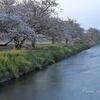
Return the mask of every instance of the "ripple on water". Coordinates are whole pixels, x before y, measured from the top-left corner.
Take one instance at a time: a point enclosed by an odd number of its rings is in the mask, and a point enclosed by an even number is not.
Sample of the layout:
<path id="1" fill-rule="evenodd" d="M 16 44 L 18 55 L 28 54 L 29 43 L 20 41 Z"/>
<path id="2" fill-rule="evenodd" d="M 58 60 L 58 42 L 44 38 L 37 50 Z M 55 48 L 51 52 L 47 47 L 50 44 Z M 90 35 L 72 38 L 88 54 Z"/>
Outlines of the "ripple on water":
<path id="1" fill-rule="evenodd" d="M 100 94 L 100 89 L 94 90 L 86 88 L 83 88 L 82 91 L 82 93 L 91 94 Z"/>

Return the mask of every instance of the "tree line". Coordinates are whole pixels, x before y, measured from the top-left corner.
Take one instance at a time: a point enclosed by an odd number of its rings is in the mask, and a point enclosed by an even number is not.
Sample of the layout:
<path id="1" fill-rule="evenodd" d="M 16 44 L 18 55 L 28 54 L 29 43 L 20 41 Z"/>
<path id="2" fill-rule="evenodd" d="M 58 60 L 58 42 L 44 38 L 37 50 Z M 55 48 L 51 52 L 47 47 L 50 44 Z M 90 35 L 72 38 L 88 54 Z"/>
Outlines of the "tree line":
<path id="1" fill-rule="evenodd" d="M 50 40 L 54 45 L 54 43 L 59 41 L 60 42 L 65 41 L 66 44 L 76 42 L 85 42 L 85 43 L 93 41 L 98 40 L 100 39 L 100 32 L 98 29 L 94 28 L 90 28 L 87 30 L 86 30 L 75 20 L 68 18 L 68 20 L 63 20 L 57 16 L 56 15 L 57 12 L 56 12 L 55 8 L 59 5 L 56 0 L 22 0 L 22 2 L 20 2 L 16 0 L 0 0 L 0 39 L 3 39 L 1 38 L 6 37 L 8 41 L 8 42 L 4 44 L 0 44 L 0 46 L 6 46 L 11 42 L 13 41 L 14 45 L 15 48 L 18 49 L 22 48 L 23 45 L 26 40 L 30 40 L 31 42 L 32 47 L 35 48 L 36 40 L 37 35 L 41 35 Z"/>

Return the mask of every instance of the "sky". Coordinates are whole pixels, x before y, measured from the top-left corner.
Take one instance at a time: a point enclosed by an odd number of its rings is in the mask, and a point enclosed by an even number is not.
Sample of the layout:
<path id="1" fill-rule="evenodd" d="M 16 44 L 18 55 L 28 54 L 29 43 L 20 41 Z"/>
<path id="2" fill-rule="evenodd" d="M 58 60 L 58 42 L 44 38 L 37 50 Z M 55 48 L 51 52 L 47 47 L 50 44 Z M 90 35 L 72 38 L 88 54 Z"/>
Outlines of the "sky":
<path id="1" fill-rule="evenodd" d="M 62 19 L 66 20 L 68 17 L 73 19 L 77 20 L 77 22 L 81 24 L 81 26 L 87 29 L 90 27 L 94 27 L 95 28 L 100 29 L 100 0 L 58 0 L 57 2 L 59 3 L 59 7 L 62 8 L 62 11 L 59 11 L 58 9 L 58 14 Z"/>
<path id="2" fill-rule="evenodd" d="M 91 27 L 95 28 L 100 29 L 100 0 L 57 0 L 57 1 L 59 4 L 59 8 L 63 9 L 61 11 L 57 9 L 58 14 L 61 19 L 67 20 L 68 18 L 75 19 L 78 23 L 82 24 L 80 25 L 86 29 L 90 28 Z M 20 1 L 22 0 L 18 0 Z"/>

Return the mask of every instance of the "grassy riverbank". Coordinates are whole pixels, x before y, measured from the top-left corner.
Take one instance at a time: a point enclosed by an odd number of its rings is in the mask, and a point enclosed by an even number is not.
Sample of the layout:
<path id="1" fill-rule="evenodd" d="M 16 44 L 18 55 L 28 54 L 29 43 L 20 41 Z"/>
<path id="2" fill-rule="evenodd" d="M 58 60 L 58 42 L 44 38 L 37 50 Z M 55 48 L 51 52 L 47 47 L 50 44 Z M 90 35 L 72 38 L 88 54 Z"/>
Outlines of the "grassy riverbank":
<path id="1" fill-rule="evenodd" d="M 75 54 L 87 48 L 89 48 L 89 46 L 84 44 L 75 44 L 72 46 L 67 45 L 65 46 L 56 46 L 52 45 L 46 46 L 42 47 L 44 46 L 38 46 L 36 50 L 19 50 L 15 51 L 17 50 L 7 51 L 1 51 L 0 54 L 0 83 L 7 81 L 11 79 L 15 79 L 20 77 L 21 75 L 26 74 L 29 72 L 36 70 L 40 70 L 46 67 L 47 67 L 47 65 L 54 63 L 65 58 Z"/>

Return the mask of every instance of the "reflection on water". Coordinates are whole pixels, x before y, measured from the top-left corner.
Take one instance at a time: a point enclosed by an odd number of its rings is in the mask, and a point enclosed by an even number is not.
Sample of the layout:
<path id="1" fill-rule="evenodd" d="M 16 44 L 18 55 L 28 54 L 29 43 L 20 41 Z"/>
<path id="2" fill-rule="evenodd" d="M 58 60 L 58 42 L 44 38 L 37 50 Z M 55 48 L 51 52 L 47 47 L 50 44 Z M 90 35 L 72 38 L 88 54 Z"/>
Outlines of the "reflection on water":
<path id="1" fill-rule="evenodd" d="M 35 73 L 26 77 L 23 79 L 17 80 L 8 84 L 7 86 L 0 88 L 0 100 L 100 100 L 100 46 L 96 46 L 77 55 L 58 63 L 51 66 L 47 69 L 37 73 Z"/>

